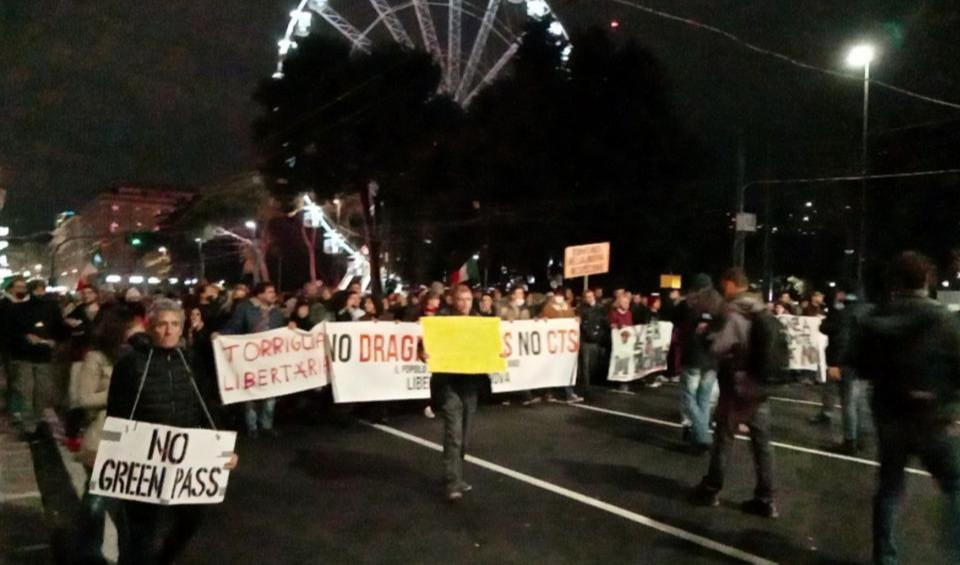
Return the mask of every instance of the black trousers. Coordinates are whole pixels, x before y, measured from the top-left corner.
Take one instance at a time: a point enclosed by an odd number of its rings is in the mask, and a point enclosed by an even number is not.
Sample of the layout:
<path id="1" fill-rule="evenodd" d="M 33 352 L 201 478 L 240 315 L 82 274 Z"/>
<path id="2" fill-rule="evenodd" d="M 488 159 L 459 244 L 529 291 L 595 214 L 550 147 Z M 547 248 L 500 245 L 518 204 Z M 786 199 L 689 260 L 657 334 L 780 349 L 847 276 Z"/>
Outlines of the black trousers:
<path id="1" fill-rule="evenodd" d="M 202 523 L 205 507 L 200 505 L 164 506 L 128 501 L 124 501 L 119 504 L 118 513 L 119 554 L 118 565 L 164 565 L 172 563 L 199 529 Z"/>

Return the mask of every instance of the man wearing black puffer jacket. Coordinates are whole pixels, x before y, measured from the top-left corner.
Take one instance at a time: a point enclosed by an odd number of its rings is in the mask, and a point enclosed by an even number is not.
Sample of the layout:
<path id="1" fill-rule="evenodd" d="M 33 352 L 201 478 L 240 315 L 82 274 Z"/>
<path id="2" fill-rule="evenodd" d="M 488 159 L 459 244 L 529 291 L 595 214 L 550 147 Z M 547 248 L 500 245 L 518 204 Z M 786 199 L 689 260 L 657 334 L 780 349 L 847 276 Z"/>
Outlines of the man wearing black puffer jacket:
<path id="1" fill-rule="evenodd" d="M 191 362 L 193 355 L 178 348 L 183 332 L 184 312 L 174 301 L 163 299 L 155 302 L 147 316 L 150 344 L 135 344 L 133 350 L 118 361 L 114 368 L 108 393 L 107 416 L 184 428 L 207 428 L 214 424 L 194 378 L 193 371 L 198 365 Z M 139 564 L 172 563 L 199 528 L 203 515 L 203 505 L 163 506 L 122 500 L 118 506 L 119 564 Z M 231 469 L 236 466 L 237 458 L 235 454 L 225 468 Z"/>

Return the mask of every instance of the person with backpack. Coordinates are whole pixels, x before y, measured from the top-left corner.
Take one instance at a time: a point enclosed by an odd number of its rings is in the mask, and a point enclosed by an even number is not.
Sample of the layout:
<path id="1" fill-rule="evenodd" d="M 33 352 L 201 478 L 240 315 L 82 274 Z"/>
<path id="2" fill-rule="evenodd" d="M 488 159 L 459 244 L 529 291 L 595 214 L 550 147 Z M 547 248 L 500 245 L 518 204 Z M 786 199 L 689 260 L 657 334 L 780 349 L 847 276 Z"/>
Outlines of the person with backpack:
<path id="1" fill-rule="evenodd" d="M 749 281 L 742 269 L 734 268 L 727 271 L 720 280 L 723 294 L 727 302 L 723 327 L 712 336 L 711 351 L 719 361 L 718 379 L 720 394 L 715 416 L 716 426 L 709 470 L 693 493 L 693 502 L 699 505 L 715 507 L 719 505 L 719 494 L 722 489 L 738 426 L 744 423 L 749 429 L 757 477 L 754 498 L 740 505 L 743 512 L 776 519 L 779 515 L 774 500 L 773 473 L 773 456 L 770 435 L 770 408 L 764 385 L 787 364 L 785 332 L 777 319 L 768 312 L 760 297 L 748 292 Z"/>

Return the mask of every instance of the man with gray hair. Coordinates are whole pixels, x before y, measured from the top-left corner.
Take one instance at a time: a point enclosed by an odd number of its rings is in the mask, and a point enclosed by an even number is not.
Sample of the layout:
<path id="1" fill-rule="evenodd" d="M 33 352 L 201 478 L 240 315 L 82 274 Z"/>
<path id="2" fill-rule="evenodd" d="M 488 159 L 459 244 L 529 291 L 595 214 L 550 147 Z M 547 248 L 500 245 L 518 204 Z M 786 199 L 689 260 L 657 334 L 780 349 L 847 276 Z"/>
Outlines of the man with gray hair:
<path id="1" fill-rule="evenodd" d="M 216 428 L 194 377 L 194 368 L 200 365 L 192 362 L 192 355 L 179 347 L 183 331 L 184 312 L 176 302 L 168 299 L 157 299 L 147 314 L 149 345 L 136 347 L 118 361 L 114 368 L 108 393 L 107 416 L 183 428 Z M 204 507 L 196 505 L 164 506 L 121 500 L 118 507 L 119 563 L 172 563 L 201 525 Z M 235 453 L 225 468 L 232 469 L 237 465 Z"/>

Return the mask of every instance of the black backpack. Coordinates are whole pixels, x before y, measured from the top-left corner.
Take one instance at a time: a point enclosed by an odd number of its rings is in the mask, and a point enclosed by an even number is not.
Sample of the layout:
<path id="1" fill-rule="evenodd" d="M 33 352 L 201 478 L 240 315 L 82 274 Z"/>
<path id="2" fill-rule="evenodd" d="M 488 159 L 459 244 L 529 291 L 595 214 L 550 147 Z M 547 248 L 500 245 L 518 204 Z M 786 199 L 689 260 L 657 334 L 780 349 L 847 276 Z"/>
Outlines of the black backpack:
<path id="1" fill-rule="evenodd" d="M 781 381 L 784 370 L 788 367 L 790 355 L 789 346 L 789 339 L 786 327 L 771 313 L 764 311 L 751 316 L 751 324 L 747 371 L 753 378 L 762 383 L 771 383 Z"/>

